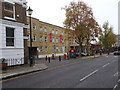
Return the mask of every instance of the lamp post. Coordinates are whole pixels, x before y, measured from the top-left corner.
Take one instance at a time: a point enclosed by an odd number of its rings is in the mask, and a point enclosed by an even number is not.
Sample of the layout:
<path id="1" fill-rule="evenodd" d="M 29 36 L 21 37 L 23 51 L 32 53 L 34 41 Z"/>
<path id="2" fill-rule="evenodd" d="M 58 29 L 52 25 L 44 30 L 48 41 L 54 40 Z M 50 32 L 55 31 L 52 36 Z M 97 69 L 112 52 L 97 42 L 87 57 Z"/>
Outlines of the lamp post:
<path id="1" fill-rule="evenodd" d="M 32 36 L 31 23 L 31 17 L 33 10 L 29 7 L 27 11 L 29 16 L 30 29 L 30 43 L 29 56 L 30 67 L 31 67 L 33 63 L 32 52 Z"/>

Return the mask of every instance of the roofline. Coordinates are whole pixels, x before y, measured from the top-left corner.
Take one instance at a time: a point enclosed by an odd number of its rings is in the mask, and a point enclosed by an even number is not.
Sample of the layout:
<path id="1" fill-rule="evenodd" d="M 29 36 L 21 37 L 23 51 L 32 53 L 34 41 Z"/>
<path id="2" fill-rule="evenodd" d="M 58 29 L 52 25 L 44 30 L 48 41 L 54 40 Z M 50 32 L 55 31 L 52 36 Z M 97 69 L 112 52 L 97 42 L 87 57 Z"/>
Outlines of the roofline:
<path id="1" fill-rule="evenodd" d="M 31 17 L 31 18 L 39 21 L 40 22 L 50 25 L 60 28 L 65 29 L 67 28 L 62 27 L 52 24 L 42 21 L 37 18 Z M 27 17 L 29 17 L 28 15 Z"/>

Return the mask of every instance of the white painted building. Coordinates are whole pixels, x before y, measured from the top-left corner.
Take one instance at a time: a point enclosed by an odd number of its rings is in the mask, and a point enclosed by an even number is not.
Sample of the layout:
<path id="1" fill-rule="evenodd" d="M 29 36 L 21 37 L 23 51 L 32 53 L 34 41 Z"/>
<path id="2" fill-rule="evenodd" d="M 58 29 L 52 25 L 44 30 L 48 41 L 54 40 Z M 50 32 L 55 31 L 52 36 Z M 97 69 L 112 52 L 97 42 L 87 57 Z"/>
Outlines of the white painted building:
<path id="1" fill-rule="evenodd" d="M 3 12 L 0 12 L 1 16 L 0 14 L 0 60 L 1 58 L 10 59 L 14 59 L 14 64 L 12 62 L 12 65 L 21 64 L 24 64 L 24 40 L 25 42 L 24 37 L 24 32 L 25 28 L 27 28 L 26 22 L 25 18 L 26 20 L 26 6 L 27 8 L 26 3 L 28 3 L 24 0 L 1 0 L 0 3 L 0 10 Z M 9 60 L 7 61 L 9 66 L 11 65 L 11 61 Z"/>

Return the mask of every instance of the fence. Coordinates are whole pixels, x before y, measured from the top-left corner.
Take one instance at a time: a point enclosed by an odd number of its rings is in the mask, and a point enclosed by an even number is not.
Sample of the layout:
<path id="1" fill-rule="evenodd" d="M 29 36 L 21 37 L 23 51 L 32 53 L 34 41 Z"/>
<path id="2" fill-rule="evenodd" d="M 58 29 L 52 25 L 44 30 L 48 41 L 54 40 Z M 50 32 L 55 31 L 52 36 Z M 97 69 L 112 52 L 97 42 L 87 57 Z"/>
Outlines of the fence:
<path id="1" fill-rule="evenodd" d="M 24 58 L 18 58 L 16 59 L 5 59 L 5 61 L 7 64 L 7 66 L 12 66 L 23 65 L 24 63 Z"/>

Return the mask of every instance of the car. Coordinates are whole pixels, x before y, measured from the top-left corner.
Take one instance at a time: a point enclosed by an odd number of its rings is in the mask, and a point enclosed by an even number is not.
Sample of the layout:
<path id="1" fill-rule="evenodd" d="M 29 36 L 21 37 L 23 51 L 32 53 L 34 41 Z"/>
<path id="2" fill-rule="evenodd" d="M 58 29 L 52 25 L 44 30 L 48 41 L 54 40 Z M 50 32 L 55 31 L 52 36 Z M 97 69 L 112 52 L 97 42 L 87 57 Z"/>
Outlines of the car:
<path id="1" fill-rule="evenodd" d="M 77 57 L 81 54 L 79 52 L 75 52 L 75 54 Z"/>
<path id="2" fill-rule="evenodd" d="M 82 51 L 81 56 L 87 56 L 88 54 L 83 52 Z"/>
<path id="3" fill-rule="evenodd" d="M 113 54 L 116 55 L 120 55 L 120 51 L 114 51 Z"/>
<path id="4" fill-rule="evenodd" d="M 70 58 L 76 58 L 76 57 L 75 53 L 70 53 Z"/>

